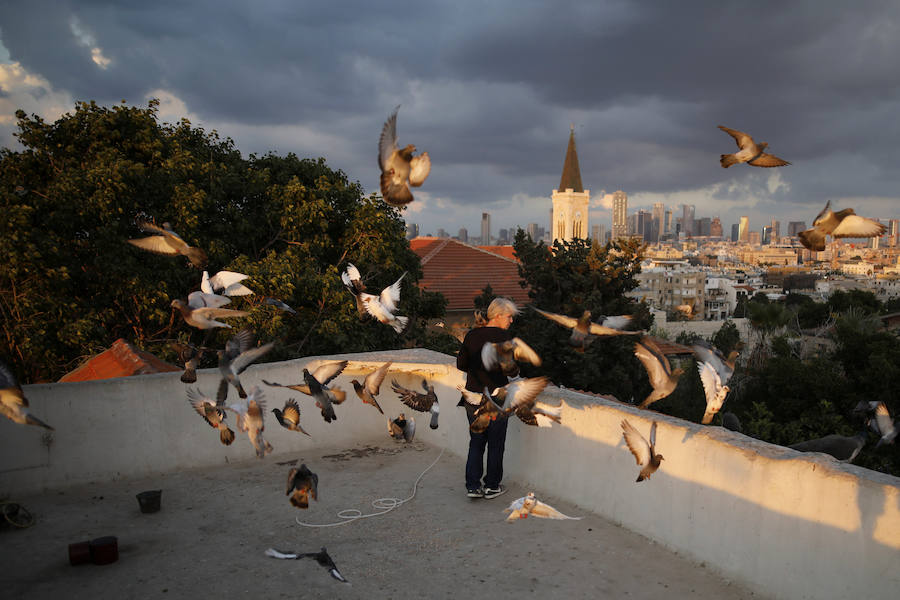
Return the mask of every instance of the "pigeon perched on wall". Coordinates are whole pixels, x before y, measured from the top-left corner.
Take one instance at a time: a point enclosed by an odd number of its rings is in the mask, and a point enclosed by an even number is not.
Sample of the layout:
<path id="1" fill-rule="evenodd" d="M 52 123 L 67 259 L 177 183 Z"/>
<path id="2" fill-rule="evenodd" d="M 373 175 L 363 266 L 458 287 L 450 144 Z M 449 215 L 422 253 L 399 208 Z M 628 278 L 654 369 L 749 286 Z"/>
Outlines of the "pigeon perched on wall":
<path id="1" fill-rule="evenodd" d="M 680 376 L 685 372 L 680 368 L 672 370 L 668 360 L 662 353 L 654 342 L 649 337 L 643 337 L 636 342 L 634 353 L 643 365 L 647 372 L 650 383 L 653 389 L 646 399 L 641 403 L 640 408 L 646 409 L 653 403 L 668 396 L 676 389 Z"/>
<path id="2" fill-rule="evenodd" d="M 190 403 L 195 410 L 210 426 L 219 431 L 221 444 L 230 445 L 235 439 L 235 432 L 229 428 L 225 422 L 226 418 L 225 406 L 224 405 L 228 390 L 227 383 L 223 386 L 220 384 L 216 402 L 206 396 L 201 392 L 192 388 L 187 388 L 187 395 Z"/>
<path id="3" fill-rule="evenodd" d="M 226 296 L 239 296 L 252 295 L 254 292 L 239 282 L 249 278 L 249 275 L 230 271 L 223 270 L 210 277 L 207 271 L 203 271 L 201 282 L 201 291 L 207 294 L 220 294 Z"/>
<path id="4" fill-rule="evenodd" d="M 247 395 L 242 385 L 239 376 L 248 366 L 269 352 L 274 346 L 274 341 L 257 347 L 253 346 L 255 339 L 252 330 L 244 328 L 226 342 L 226 349 L 218 351 L 219 369 L 223 377 L 236 388 L 240 397 L 244 399 Z"/>
<path id="5" fill-rule="evenodd" d="M 545 311 L 532 306 L 537 313 L 571 330 L 571 335 L 568 343 L 577 350 L 583 352 L 597 336 L 632 335 L 641 335 L 640 331 L 625 331 L 621 329 L 631 321 L 632 317 L 627 315 L 608 317 L 602 317 L 599 323 L 591 322 L 591 311 L 585 310 L 580 318 L 575 318 Z"/>
<path id="6" fill-rule="evenodd" d="M 9 367 L 0 361 L 0 413 L 12 421 L 19 424 L 40 426 L 52 431 L 55 429 L 30 413 L 28 401 Z"/>
<path id="7" fill-rule="evenodd" d="M 854 209 L 850 208 L 835 212 L 830 209 L 830 200 L 825 207 L 816 217 L 811 228 L 798 233 L 801 242 L 807 249 L 815 251 L 825 251 L 826 236 L 831 235 L 834 239 L 843 238 L 861 238 L 878 237 L 884 234 L 887 226 L 874 220 L 856 215 Z"/>
<path id="8" fill-rule="evenodd" d="M 423 379 L 422 386 L 425 391 L 424 394 L 401 386 L 396 380 L 392 380 L 392 389 L 399 397 L 402 402 L 414 410 L 422 412 L 431 412 L 430 429 L 438 429 L 439 404 L 434 387 L 429 384 L 427 380 Z"/>
<path id="9" fill-rule="evenodd" d="M 254 387 L 248 397 L 241 399 L 237 402 L 226 406 L 238 415 L 237 426 L 240 431 L 247 433 L 249 438 L 255 449 L 258 458 L 262 458 L 273 451 L 273 446 L 263 438 L 264 426 L 265 402 L 262 392 L 258 387 Z"/>
<path id="10" fill-rule="evenodd" d="M 304 368 L 304 384 L 285 385 L 262 380 L 264 384 L 275 387 L 285 387 L 312 396 L 316 399 L 316 404 L 321 410 L 323 418 L 329 423 L 336 418 L 332 404 L 342 404 L 346 398 L 346 392 L 339 388 L 330 388 L 329 383 L 342 372 L 349 362 L 345 360 L 321 364 L 310 374 L 308 370 Z M 316 382 L 315 391 L 311 389 L 307 374 Z"/>
<path id="11" fill-rule="evenodd" d="M 862 430 L 854 436 L 845 436 L 834 434 L 819 438 L 796 443 L 787 447 L 802 452 L 818 452 L 828 454 L 841 462 L 850 463 L 855 459 L 866 443 L 867 435 L 866 431 Z"/>
<path id="12" fill-rule="evenodd" d="M 285 403 L 283 409 L 273 408 L 272 411 L 280 425 L 288 430 L 302 433 L 308 436 L 311 435 L 304 430 L 300 424 L 300 408 L 295 399 L 288 399 Z"/>
<path id="13" fill-rule="evenodd" d="M 756 143 L 751 136 L 743 132 L 731 129 L 723 126 L 718 126 L 721 130 L 732 136 L 736 141 L 739 151 L 733 154 L 721 154 L 720 163 L 723 168 L 727 168 L 735 164 L 744 163 L 758 167 L 778 167 L 792 164 L 773 155 L 765 153 L 768 143 L 764 142 Z"/>
<path id="14" fill-rule="evenodd" d="M 519 371 L 517 362 L 526 362 L 535 366 L 540 366 L 542 362 L 538 354 L 520 338 L 516 337 L 511 340 L 496 343 L 488 342 L 482 347 L 481 358 L 485 370 L 490 371 L 498 366 L 503 374 L 511 377 L 517 375 Z"/>
<path id="15" fill-rule="evenodd" d="M 208 258 L 206 254 L 202 249 L 190 246 L 177 234 L 172 230 L 170 223 L 163 223 L 162 228 L 150 222 L 143 221 L 137 224 L 143 232 L 152 232 L 156 234 L 145 238 L 129 239 L 129 243 L 142 249 L 158 254 L 170 256 L 181 255 L 187 257 L 193 266 L 200 269 L 206 265 Z"/>
<path id="16" fill-rule="evenodd" d="M 392 362 L 390 361 L 385 363 L 373 371 L 366 375 L 362 384 L 354 378 L 351 382 L 357 395 L 364 403 L 372 405 L 383 415 L 384 412 L 378 403 L 376 397 L 380 392 L 380 387 Z"/>
<path id="17" fill-rule="evenodd" d="M 348 263 L 346 269 L 341 275 L 342 281 L 354 297 L 356 302 L 357 310 L 360 320 L 364 320 L 369 314 L 365 303 L 363 300 L 363 295 L 366 291 L 366 287 L 361 280 L 361 276 L 358 270 L 352 263 Z"/>
<path id="18" fill-rule="evenodd" d="M 401 149 L 397 143 L 397 129 L 396 125 L 398 106 L 384 124 L 379 140 L 378 151 L 378 163 L 381 170 L 381 176 L 380 183 L 382 195 L 385 201 L 392 206 L 403 206 L 413 201 L 413 196 L 408 186 L 420 187 L 429 174 L 431 166 L 430 158 L 427 151 L 418 156 L 412 156 L 416 149 L 415 145 L 408 145 Z"/>
<path id="19" fill-rule="evenodd" d="M 290 469 L 287 481 L 286 495 L 291 495 L 290 502 L 293 506 L 303 509 L 308 508 L 310 498 L 317 501 L 317 492 L 318 478 L 317 474 L 311 472 L 305 464 L 301 464 L 300 469 L 294 468 Z"/>
<path id="20" fill-rule="evenodd" d="M 738 355 L 737 351 L 732 351 L 727 360 L 719 350 L 703 340 L 699 340 L 691 346 L 697 360 L 697 366 L 705 393 L 706 401 L 706 409 L 701 422 L 705 424 L 711 423 L 714 416 L 721 408 L 730 390 L 727 384 L 734 371 L 735 360 Z"/>
<path id="21" fill-rule="evenodd" d="M 404 272 L 396 282 L 390 286 L 386 287 L 379 296 L 366 293 L 360 293 L 360 297 L 368 313 L 380 322 L 391 326 L 398 334 L 403 332 L 409 320 L 407 316 L 400 316 L 393 314 L 398 310 L 396 305 L 400 298 L 400 292 L 401 282 L 406 273 Z"/>
<path id="22" fill-rule="evenodd" d="M 635 458 L 638 465 L 641 469 L 635 482 L 640 482 L 650 477 L 659 467 L 661 462 L 664 458 L 661 454 L 657 454 L 655 448 L 656 440 L 657 422 L 653 421 L 650 431 L 650 439 L 649 443 L 627 420 L 623 420 L 621 424 L 624 439 L 628 447 Z"/>
<path id="23" fill-rule="evenodd" d="M 415 419 L 411 416 L 407 418 L 403 412 L 398 417 L 393 420 L 388 419 L 388 427 L 389 435 L 394 439 L 399 441 L 404 440 L 407 442 L 412 442 L 415 434 Z"/>
<path id="24" fill-rule="evenodd" d="M 180 299 L 176 299 L 171 302 L 171 306 L 179 311 L 186 323 L 191 326 L 203 330 L 215 328 L 231 328 L 231 325 L 215 320 L 221 318 L 235 318 L 249 316 L 249 312 L 231 309 L 207 307 L 200 305 L 191 305 L 190 300 L 186 303 Z"/>
<path id="25" fill-rule="evenodd" d="M 316 553 L 294 553 L 281 551 L 271 548 L 266 550 L 265 554 L 273 558 L 298 560 L 305 558 L 313 558 L 321 566 L 328 569 L 330 575 L 334 578 L 341 582 L 348 583 L 338 570 L 330 556 L 327 552 L 325 547 L 322 547 L 321 551 Z"/>
<path id="26" fill-rule="evenodd" d="M 513 501 L 504 511 L 510 513 L 506 519 L 507 522 L 514 522 L 532 516 L 541 518 L 561 520 L 580 520 L 582 517 L 571 517 L 566 515 L 549 505 L 542 502 L 536 498 L 534 492 L 530 492 L 525 496 Z"/>

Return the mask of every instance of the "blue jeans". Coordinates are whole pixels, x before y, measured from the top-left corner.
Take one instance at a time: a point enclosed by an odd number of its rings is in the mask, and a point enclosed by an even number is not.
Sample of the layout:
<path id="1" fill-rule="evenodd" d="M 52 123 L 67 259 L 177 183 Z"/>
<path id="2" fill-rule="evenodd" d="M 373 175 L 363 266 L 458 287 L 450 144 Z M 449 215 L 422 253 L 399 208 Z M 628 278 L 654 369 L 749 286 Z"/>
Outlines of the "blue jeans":
<path id="1" fill-rule="evenodd" d="M 480 433 L 474 433 L 470 431 L 470 442 L 465 474 L 467 490 L 478 489 L 481 485 L 482 474 L 484 473 L 484 458 L 485 448 L 487 448 L 487 470 L 484 480 L 484 488 L 498 488 L 503 476 L 503 459 L 508 422 L 508 418 L 499 416 L 496 420 L 492 421 L 485 431 Z M 470 425 L 474 418 L 472 410 L 466 409 L 467 417 Z"/>

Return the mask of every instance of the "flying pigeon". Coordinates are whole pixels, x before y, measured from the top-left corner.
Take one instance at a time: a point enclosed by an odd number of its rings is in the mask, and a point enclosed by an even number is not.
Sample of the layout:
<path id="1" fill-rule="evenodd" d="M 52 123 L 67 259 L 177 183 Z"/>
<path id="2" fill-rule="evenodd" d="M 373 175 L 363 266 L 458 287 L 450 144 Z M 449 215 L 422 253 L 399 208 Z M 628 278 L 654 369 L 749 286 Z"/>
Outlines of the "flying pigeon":
<path id="1" fill-rule="evenodd" d="M 15 423 L 40 426 L 53 431 L 54 428 L 32 415 L 29 410 L 29 402 L 8 366 L 0 360 L 0 413 Z"/>
<path id="2" fill-rule="evenodd" d="M 740 150 L 733 154 L 721 154 L 720 163 L 723 168 L 727 168 L 734 164 L 745 162 L 750 165 L 758 167 L 778 167 L 792 164 L 773 155 L 765 153 L 768 143 L 762 142 L 757 144 L 748 134 L 722 126 L 718 127 L 734 138 Z"/>
<path id="3" fill-rule="evenodd" d="M 533 492 L 529 492 L 527 496 L 515 500 L 503 511 L 510 513 L 506 520 L 508 522 L 514 522 L 521 519 L 525 519 L 529 516 L 551 519 L 562 520 L 580 520 L 582 517 L 572 517 L 565 515 L 549 505 L 537 500 Z"/>
<path id="4" fill-rule="evenodd" d="M 360 293 L 360 296 L 368 313 L 374 317 L 380 322 L 391 326 L 398 334 L 403 332 L 409 320 L 407 316 L 398 316 L 393 313 L 397 310 L 396 304 L 399 300 L 400 296 L 400 285 L 402 280 L 406 273 L 405 271 L 396 282 L 390 286 L 386 287 L 379 296 L 366 293 Z"/>
<path id="5" fill-rule="evenodd" d="M 217 308 L 195 305 L 197 301 L 192 304 L 190 298 L 187 304 L 180 299 L 176 299 L 171 302 L 171 306 L 179 310 L 185 322 L 189 325 L 199 329 L 204 330 L 215 328 L 231 328 L 231 326 L 215 319 L 224 318 L 234 318 L 248 316 L 249 312 L 237 310 L 221 308 Z"/>
<path id="6" fill-rule="evenodd" d="M 875 411 L 875 421 L 880 437 L 876 445 L 877 448 L 885 444 L 893 444 L 898 432 L 898 430 L 884 402 L 878 402 Z"/>
<path id="7" fill-rule="evenodd" d="M 181 237 L 172 230 L 170 223 L 163 223 L 162 228 L 150 222 L 139 222 L 139 226 L 142 231 L 153 232 L 157 234 L 148 237 L 128 240 L 132 245 L 154 253 L 171 256 L 182 255 L 188 258 L 192 265 L 197 268 L 203 268 L 208 260 L 206 253 L 201 249 L 189 246 Z"/>
<path id="8" fill-rule="evenodd" d="M 569 340 L 569 344 L 579 351 L 584 352 L 596 336 L 629 335 L 640 335 L 640 331 L 624 331 L 620 329 L 629 323 L 632 317 L 628 315 L 609 317 L 602 317 L 599 323 L 591 322 L 591 311 L 585 310 L 581 317 L 577 319 L 563 315 L 552 313 L 533 307 L 536 312 L 549 319 L 563 326 L 572 330 Z"/>
<path id="9" fill-rule="evenodd" d="M 188 296 L 188 305 L 195 308 L 219 308 L 224 306 L 230 304 L 231 300 L 225 296 L 212 293 L 208 293 L 201 291 L 193 291 Z"/>
<path id="10" fill-rule="evenodd" d="M 266 550 L 265 554 L 273 558 L 298 560 L 304 558 L 313 558 L 322 566 L 328 569 L 331 576 L 341 582 L 348 583 L 338 570 L 330 556 L 328 554 L 325 547 L 322 547 L 321 551 L 316 553 L 289 553 L 270 548 Z"/>
<path id="11" fill-rule="evenodd" d="M 559 409 L 555 410 L 536 406 L 536 398 L 543 390 L 549 382 L 548 377 L 537 377 L 517 380 L 493 391 L 492 396 L 503 403 L 503 411 L 507 416 L 515 412 L 521 421 L 528 425 L 535 426 L 551 426 L 543 417 L 560 423 Z M 538 415 L 542 416 L 539 420 Z"/>
<path id="12" fill-rule="evenodd" d="M 480 396 L 481 400 L 476 401 L 476 396 L 479 396 L 467 390 L 463 390 L 463 396 L 465 401 L 478 407 L 473 414 L 473 419 L 470 425 L 470 431 L 474 433 L 482 433 L 489 427 L 491 423 L 499 418 L 506 418 L 506 414 L 491 397 L 486 387 Z"/>
<path id="13" fill-rule="evenodd" d="M 224 378 L 237 389 L 239 396 L 244 399 L 247 395 L 240 382 L 239 375 L 251 364 L 269 352 L 274 346 L 274 341 L 254 348 L 254 335 L 251 329 L 243 329 L 226 342 L 226 349 L 217 351 L 219 362 L 219 370 Z"/>
<path id="14" fill-rule="evenodd" d="M 482 347 L 481 356 L 484 369 L 491 372 L 498 365 L 502 373 L 508 376 L 516 376 L 519 370 L 516 362 L 527 362 L 535 366 L 540 366 L 542 362 L 538 354 L 520 338 L 517 337 L 507 341 L 494 343 L 488 342 Z"/>
<path id="15" fill-rule="evenodd" d="M 376 397 L 380 392 L 380 387 L 392 362 L 388 361 L 375 370 L 366 375 L 362 384 L 354 378 L 351 382 L 358 397 L 365 403 L 373 405 L 382 415 L 384 412 L 378 403 Z"/>
<path id="16" fill-rule="evenodd" d="M 258 387 L 254 387 L 248 397 L 240 399 L 237 403 L 231 404 L 226 407 L 238 415 L 237 425 L 239 430 L 247 433 L 249 438 L 255 449 L 258 458 L 262 458 L 273 451 L 273 446 L 263 438 L 265 403 L 262 393 Z"/>
<path id="17" fill-rule="evenodd" d="M 228 390 L 227 381 L 224 386 L 220 384 L 216 401 L 212 400 L 199 391 L 188 387 L 187 394 L 190 403 L 195 410 L 210 426 L 219 431 L 221 444 L 229 445 L 234 441 L 235 437 L 234 431 L 229 428 L 225 422 L 226 418 L 226 413 L 224 409 L 224 404 Z"/>
<path id="18" fill-rule="evenodd" d="M 852 437 L 833 434 L 821 438 L 799 442 L 787 447 L 802 452 L 818 452 L 828 454 L 832 456 L 841 462 L 849 463 L 853 461 L 865 445 L 867 434 L 864 429 Z"/>
<path id="19" fill-rule="evenodd" d="M 842 238 L 858 238 L 877 237 L 883 235 L 887 226 L 874 220 L 856 215 L 854 210 L 850 208 L 835 212 L 830 209 L 830 200 L 825 207 L 815 218 L 812 228 L 799 232 L 798 235 L 802 243 L 807 249 L 815 251 L 825 251 L 826 236 L 831 235 L 833 239 Z"/>
<path id="20" fill-rule="evenodd" d="M 423 379 L 422 386 L 426 393 L 424 394 L 405 388 L 399 384 L 396 380 L 392 380 L 392 389 L 399 397 L 402 402 L 414 410 L 422 412 L 431 412 L 430 429 L 438 429 L 439 404 L 434 387 L 429 384 L 427 380 Z"/>
<path id="21" fill-rule="evenodd" d="M 357 309 L 360 320 L 364 320 L 369 313 L 367 309 L 366 304 L 363 300 L 363 295 L 366 290 L 366 286 L 362 283 L 361 276 L 358 270 L 352 263 L 347 263 L 347 269 L 341 275 L 342 281 L 354 297 L 356 301 Z M 397 293 L 399 298 L 399 286 Z"/>
<path id="22" fill-rule="evenodd" d="M 220 294 L 226 296 L 239 296 L 252 295 L 254 292 L 239 282 L 249 278 L 249 275 L 228 271 L 220 271 L 210 278 L 207 271 L 203 271 L 201 283 L 201 291 L 207 294 Z"/>
<path id="23" fill-rule="evenodd" d="M 634 352 L 648 373 L 648 377 L 653 389 L 644 401 L 640 404 L 640 408 L 646 409 L 653 403 L 670 395 L 676 389 L 680 376 L 685 372 L 680 368 L 672 370 L 668 360 L 661 352 L 656 344 L 649 337 L 642 337 L 636 342 Z"/>
<path id="24" fill-rule="evenodd" d="M 195 346 L 189 343 L 178 342 L 174 342 L 170 345 L 177 353 L 180 361 L 184 363 L 185 370 L 179 379 L 185 383 L 195 383 L 197 379 L 197 375 L 196 370 L 203 355 L 205 348 Z"/>
<path id="25" fill-rule="evenodd" d="M 415 421 L 413 417 L 407 418 L 403 412 L 396 419 L 392 420 L 388 419 L 388 429 L 390 436 L 396 440 L 404 440 L 409 443 L 413 440 L 415 433 Z"/>
<path id="26" fill-rule="evenodd" d="M 283 409 L 273 408 L 272 411 L 280 425 L 286 429 L 302 433 L 308 436 L 311 435 L 304 430 L 300 424 L 300 409 L 298 403 L 293 399 L 288 399 L 285 404 Z"/>
<path id="27" fill-rule="evenodd" d="M 407 184 L 417 187 L 422 185 L 430 172 L 431 164 L 429 154 L 425 152 L 418 156 L 412 156 L 416 149 L 415 145 L 408 145 L 401 149 L 397 146 L 397 136 L 396 125 L 398 106 L 385 123 L 379 140 L 378 153 L 378 161 L 381 172 L 381 178 L 380 182 L 382 195 L 385 201 L 392 206 L 403 206 L 413 201 L 413 196 Z"/>
<path id="28" fill-rule="evenodd" d="M 692 345 L 692 349 L 697 359 L 697 365 L 706 398 L 706 409 L 701 422 L 705 424 L 711 423 L 714 416 L 721 408 L 730 390 L 727 383 L 734 371 L 734 365 L 738 352 L 733 350 L 727 360 L 720 351 L 704 341 L 699 340 Z"/>
<path id="29" fill-rule="evenodd" d="M 308 508 L 309 504 L 309 497 L 317 501 L 317 493 L 318 477 L 315 473 L 311 472 L 305 464 L 301 464 L 300 469 L 294 468 L 290 469 L 287 481 L 286 495 L 291 495 L 290 501 L 293 506 L 304 509 Z"/>
<path id="30" fill-rule="evenodd" d="M 286 313 L 297 314 L 297 311 L 287 304 L 282 301 L 275 298 L 270 297 L 266 297 L 264 302 L 268 305 L 272 305 Z"/>
<path id="31" fill-rule="evenodd" d="M 641 468 L 641 470 L 635 482 L 640 482 L 650 477 L 658 468 L 661 462 L 664 458 L 661 454 L 657 454 L 655 448 L 656 440 L 657 422 L 653 421 L 650 431 L 650 440 L 649 444 L 643 436 L 626 420 L 622 420 L 621 425 L 625 442 Z"/>
<path id="32" fill-rule="evenodd" d="M 322 364 L 313 371 L 310 377 L 317 382 L 316 390 L 318 390 L 321 397 L 316 396 L 306 378 L 308 370 L 304 369 L 304 384 L 285 385 L 262 380 L 267 385 L 275 387 L 286 387 L 316 398 L 316 404 L 321 410 L 323 418 L 328 422 L 336 418 L 332 404 L 342 404 L 346 398 L 346 392 L 339 388 L 331 388 L 328 384 L 343 371 L 349 362 L 345 360 Z"/>

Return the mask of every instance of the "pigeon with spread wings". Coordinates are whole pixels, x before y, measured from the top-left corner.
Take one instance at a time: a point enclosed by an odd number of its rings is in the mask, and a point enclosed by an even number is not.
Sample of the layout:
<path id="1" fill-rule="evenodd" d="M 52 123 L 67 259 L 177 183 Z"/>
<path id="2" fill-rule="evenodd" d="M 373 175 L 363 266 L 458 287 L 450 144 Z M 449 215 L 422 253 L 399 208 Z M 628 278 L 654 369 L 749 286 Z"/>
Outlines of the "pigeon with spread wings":
<path id="1" fill-rule="evenodd" d="M 406 273 L 405 271 L 397 281 L 383 290 L 379 296 L 362 292 L 359 295 L 368 313 L 380 322 L 391 326 L 398 334 L 403 332 L 408 322 L 408 317 L 395 315 L 400 297 L 401 282 Z"/>
<path id="2" fill-rule="evenodd" d="M 720 164 L 724 169 L 739 163 L 746 163 L 752 166 L 769 168 L 790 165 L 790 163 L 773 155 L 764 152 L 768 145 L 766 142 L 756 143 L 751 136 L 743 132 L 719 125 L 720 129 L 734 138 L 739 149 L 737 153 L 720 155 Z"/>
<path id="3" fill-rule="evenodd" d="M 231 325 L 215 320 L 221 318 L 234 318 L 248 316 L 249 312 L 237 310 L 206 306 L 201 301 L 202 296 L 193 294 L 189 298 L 187 303 L 177 298 L 170 303 L 172 307 L 179 310 L 186 324 L 201 330 L 216 328 L 231 328 Z"/>
<path id="4" fill-rule="evenodd" d="M 622 420 L 621 425 L 625 442 L 641 468 L 638 476 L 635 482 L 640 482 L 650 477 L 659 467 L 661 462 L 665 458 L 660 454 L 656 453 L 655 445 L 656 441 L 657 422 L 653 421 L 650 431 L 650 439 L 649 443 L 627 420 Z"/>
<path id="5" fill-rule="evenodd" d="M 641 403 L 640 408 L 646 409 L 653 403 L 670 395 L 676 389 L 680 376 L 685 372 L 680 368 L 672 370 L 668 360 L 662 353 L 657 345 L 649 337 L 642 337 L 636 342 L 634 352 L 647 372 L 650 383 L 653 389 L 646 399 Z"/>
<path id="6" fill-rule="evenodd" d="M 418 187 L 422 185 L 430 172 L 431 164 L 429 154 L 425 152 L 418 156 L 412 156 L 417 148 L 411 144 L 400 149 L 397 143 L 397 116 L 398 106 L 384 124 L 379 141 L 378 152 L 378 161 L 381 172 L 381 178 L 380 182 L 382 195 L 385 201 L 392 206 L 403 206 L 413 201 L 413 196 L 408 185 Z"/>
<path id="7" fill-rule="evenodd" d="M 348 263 L 346 269 L 341 275 L 341 280 L 354 297 L 356 302 L 357 310 L 360 320 L 364 320 L 369 314 L 365 303 L 363 297 L 366 291 L 366 286 L 363 284 L 359 270 L 351 263 Z M 399 297 L 399 287 L 398 289 L 398 299 Z"/>
<path id="8" fill-rule="evenodd" d="M 732 351 L 728 359 L 716 348 L 704 341 L 699 340 L 692 345 L 692 349 L 697 359 L 697 366 L 706 397 L 706 409 L 701 422 L 705 424 L 711 423 L 714 416 L 721 408 L 730 390 L 727 384 L 733 374 L 735 361 L 738 351 Z"/>
<path id="9" fill-rule="evenodd" d="M 235 439 L 234 431 L 229 428 L 225 422 L 226 414 L 224 404 L 228 391 L 228 383 L 223 379 L 218 390 L 216 401 L 211 399 L 198 390 L 188 387 L 187 394 L 190 403 L 195 410 L 210 426 L 219 431 L 221 444 L 230 445 Z"/>
<path id="10" fill-rule="evenodd" d="M 831 235 L 833 239 L 844 238 L 859 238 L 880 237 L 886 230 L 886 226 L 874 220 L 856 215 L 854 209 L 850 208 L 835 212 L 831 210 L 829 200 L 825 207 L 815 218 L 812 228 L 799 232 L 798 235 L 802 243 L 807 249 L 817 251 L 825 251 L 826 236 Z"/>
<path id="11" fill-rule="evenodd" d="M 258 387 L 254 387 L 248 397 L 242 398 L 237 402 L 226 406 L 238 415 L 237 424 L 239 430 L 247 433 L 249 438 L 255 449 L 258 458 L 262 458 L 273 451 L 273 446 L 263 438 L 265 403 L 262 393 Z"/>
<path id="12" fill-rule="evenodd" d="M 257 347 L 253 346 L 255 338 L 251 329 L 243 329 L 227 341 L 225 350 L 218 350 L 219 368 L 220 372 L 225 379 L 238 390 L 239 397 L 245 398 L 247 394 L 242 386 L 239 376 L 248 366 L 269 352 L 274 346 L 274 341 Z"/>
<path id="13" fill-rule="evenodd" d="M 43 427 L 52 431 L 54 428 L 32 415 L 29 409 L 29 403 L 12 372 L 6 364 L 0 361 L 0 413 L 12 421 L 19 424 L 33 425 Z"/>
<path id="14" fill-rule="evenodd" d="M 264 384 L 275 387 L 285 387 L 314 397 L 325 421 L 329 423 L 336 418 L 332 404 L 342 404 L 346 398 L 346 392 L 338 387 L 331 388 L 328 384 L 346 368 L 348 361 L 347 360 L 325 363 L 319 366 L 311 374 L 307 369 L 303 369 L 304 377 L 304 383 L 300 384 L 286 385 L 262 380 Z M 311 387 L 310 380 L 315 382 Z"/>
<path id="15" fill-rule="evenodd" d="M 327 552 L 325 547 L 322 547 L 321 551 L 316 553 L 293 553 L 280 551 L 272 548 L 267 549 L 265 554 L 273 558 L 298 560 L 305 558 L 313 558 L 321 566 L 329 570 L 330 575 L 334 578 L 344 583 L 348 583 L 338 570 L 330 556 Z"/>
<path id="16" fill-rule="evenodd" d="M 516 337 L 510 340 L 495 343 L 487 342 L 482 348 L 481 355 L 482 363 L 486 371 L 491 371 L 498 365 L 503 374 L 511 377 L 517 375 L 519 371 L 517 362 L 526 362 L 539 367 L 542 363 L 540 356 L 520 338 Z"/>
<path id="17" fill-rule="evenodd" d="M 631 321 L 632 317 L 628 315 L 624 315 L 609 317 L 602 317 L 599 323 L 591 322 L 591 311 L 585 310 L 580 318 L 575 318 L 545 311 L 532 306 L 537 313 L 571 330 L 571 335 L 569 339 L 569 344 L 582 353 L 590 344 L 596 336 L 633 335 L 641 335 L 640 331 L 625 331 L 621 329 Z"/>
<path id="18" fill-rule="evenodd" d="M 304 430 L 300 424 L 300 408 L 295 399 L 288 399 L 285 403 L 283 409 L 273 408 L 272 411 L 280 425 L 288 430 L 302 433 L 308 436 L 311 435 Z"/>
<path id="19" fill-rule="evenodd" d="M 142 249 L 158 254 L 170 256 L 182 255 L 188 258 L 191 264 L 197 268 L 203 268 L 209 259 L 202 249 L 190 246 L 176 233 L 172 229 L 170 223 L 163 223 L 162 228 L 150 222 L 143 221 L 138 224 L 141 230 L 145 232 L 152 232 L 156 234 L 145 238 L 129 239 L 129 243 Z"/>
<path id="20" fill-rule="evenodd" d="M 425 391 L 424 394 L 401 386 L 396 380 L 392 380 L 392 389 L 399 397 L 402 402 L 414 410 L 422 412 L 431 412 L 430 429 L 438 429 L 439 403 L 435 391 L 434 386 L 430 385 L 427 380 L 423 379 L 422 386 Z"/>
<path id="21" fill-rule="evenodd" d="M 549 420 L 561 423 L 559 409 L 537 406 L 536 399 L 549 382 L 548 377 L 537 377 L 517 380 L 493 391 L 492 396 L 503 403 L 503 413 L 507 415 L 514 413 L 523 423 L 533 426 L 550 426 Z"/>
<path id="22" fill-rule="evenodd" d="M 384 412 L 378 403 L 376 397 L 380 392 L 380 387 L 392 362 L 390 361 L 385 363 L 373 371 L 367 374 L 362 383 L 354 378 L 351 382 L 357 395 L 364 403 L 372 405 L 383 415 Z"/>

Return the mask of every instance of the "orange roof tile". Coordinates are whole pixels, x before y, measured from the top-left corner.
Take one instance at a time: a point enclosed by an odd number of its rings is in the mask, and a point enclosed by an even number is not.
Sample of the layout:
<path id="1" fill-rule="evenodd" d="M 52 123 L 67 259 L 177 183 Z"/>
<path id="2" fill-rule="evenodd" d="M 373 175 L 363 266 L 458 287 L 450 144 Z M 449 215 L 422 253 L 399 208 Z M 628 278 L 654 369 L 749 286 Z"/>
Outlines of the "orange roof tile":
<path id="1" fill-rule="evenodd" d="M 135 348 L 125 340 L 120 338 L 107 350 L 96 355 L 80 366 L 61 378 L 59 382 L 71 382 L 95 380 L 151 373 L 180 371 L 180 368 L 164 361 L 147 352 Z"/>
<path id="2" fill-rule="evenodd" d="M 477 246 L 481 249 L 509 259 L 518 261 L 517 256 L 516 258 L 514 247 L 509 245 L 492 245 L 490 246 Z"/>
<path id="3" fill-rule="evenodd" d="M 526 289 L 521 287 L 518 271 L 518 264 L 515 260 L 448 238 L 414 238 L 410 243 L 411 248 L 420 258 L 424 274 L 418 285 L 423 289 L 442 293 L 448 300 L 447 311 L 474 310 L 474 298 L 480 295 L 484 287 L 490 285 L 495 295 L 508 297 L 521 306 L 530 302 Z"/>

